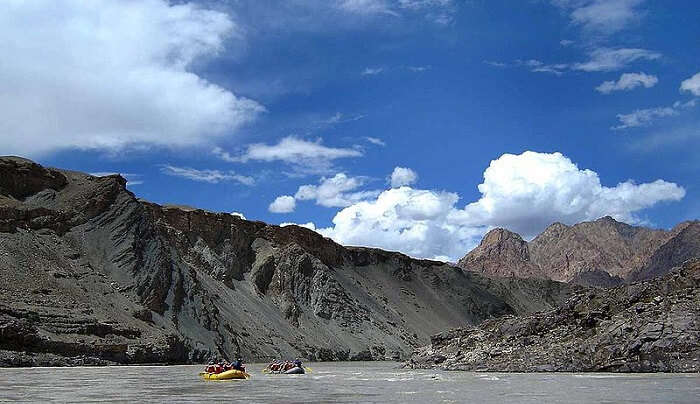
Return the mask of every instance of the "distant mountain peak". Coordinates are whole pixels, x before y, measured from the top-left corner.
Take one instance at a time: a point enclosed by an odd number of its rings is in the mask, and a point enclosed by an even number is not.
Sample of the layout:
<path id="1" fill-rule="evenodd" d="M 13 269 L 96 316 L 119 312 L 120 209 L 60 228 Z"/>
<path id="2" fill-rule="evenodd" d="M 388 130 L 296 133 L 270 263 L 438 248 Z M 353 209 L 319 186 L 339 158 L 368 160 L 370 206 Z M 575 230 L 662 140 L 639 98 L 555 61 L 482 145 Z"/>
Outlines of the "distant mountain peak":
<path id="1" fill-rule="evenodd" d="M 660 274 L 667 269 L 680 264 L 686 259 L 700 256 L 700 247 L 691 235 L 700 225 L 699 221 L 689 221 L 678 224 L 670 231 L 634 226 L 617 220 L 610 216 L 605 216 L 598 219 L 569 226 L 559 222 L 554 222 L 528 244 L 518 234 L 502 228 L 493 229 L 486 234 L 479 245 L 458 262 L 460 267 L 494 276 L 539 277 L 568 282 L 575 281 L 581 283 L 589 282 L 594 285 L 609 286 L 611 282 L 603 282 L 608 274 L 612 279 L 627 278 L 642 279 Z"/>

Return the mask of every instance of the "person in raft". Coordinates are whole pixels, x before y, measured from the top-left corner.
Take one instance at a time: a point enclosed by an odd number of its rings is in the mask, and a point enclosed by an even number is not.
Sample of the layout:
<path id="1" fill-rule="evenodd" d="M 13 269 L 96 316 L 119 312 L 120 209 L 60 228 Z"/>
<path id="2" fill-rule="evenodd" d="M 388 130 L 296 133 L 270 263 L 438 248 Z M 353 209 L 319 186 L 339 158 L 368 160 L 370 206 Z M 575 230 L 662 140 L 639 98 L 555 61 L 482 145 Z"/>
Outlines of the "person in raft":
<path id="1" fill-rule="evenodd" d="M 244 372 L 245 372 L 245 366 L 244 366 L 241 358 L 238 358 L 231 363 L 231 368 L 237 370 Z"/>
<path id="2" fill-rule="evenodd" d="M 293 362 L 293 367 L 297 367 L 302 368 L 302 361 L 299 359 L 295 359 Z"/>

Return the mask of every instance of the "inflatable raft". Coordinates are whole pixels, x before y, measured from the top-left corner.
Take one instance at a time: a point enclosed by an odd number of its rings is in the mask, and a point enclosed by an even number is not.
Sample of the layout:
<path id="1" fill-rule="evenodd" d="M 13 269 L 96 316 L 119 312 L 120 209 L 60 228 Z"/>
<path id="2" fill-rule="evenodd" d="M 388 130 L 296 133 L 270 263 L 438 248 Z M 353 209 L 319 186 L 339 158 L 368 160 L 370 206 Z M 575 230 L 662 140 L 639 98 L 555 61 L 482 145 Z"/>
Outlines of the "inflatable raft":
<path id="1" fill-rule="evenodd" d="M 306 373 L 304 368 L 302 367 L 294 367 L 292 368 L 287 370 L 282 373 L 286 374 L 304 374 Z"/>
<path id="2" fill-rule="evenodd" d="M 233 369 L 219 373 L 213 373 L 201 372 L 200 376 L 206 380 L 220 380 L 243 379 L 248 379 L 251 377 L 248 373 L 238 370 Z"/>
<path id="3" fill-rule="evenodd" d="M 302 367 L 294 367 L 289 369 L 285 371 L 279 370 L 271 370 L 269 367 L 264 369 L 263 368 L 262 372 L 268 374 L 303 374 L 310 373 L 311 369 L 310 368 Z"/>

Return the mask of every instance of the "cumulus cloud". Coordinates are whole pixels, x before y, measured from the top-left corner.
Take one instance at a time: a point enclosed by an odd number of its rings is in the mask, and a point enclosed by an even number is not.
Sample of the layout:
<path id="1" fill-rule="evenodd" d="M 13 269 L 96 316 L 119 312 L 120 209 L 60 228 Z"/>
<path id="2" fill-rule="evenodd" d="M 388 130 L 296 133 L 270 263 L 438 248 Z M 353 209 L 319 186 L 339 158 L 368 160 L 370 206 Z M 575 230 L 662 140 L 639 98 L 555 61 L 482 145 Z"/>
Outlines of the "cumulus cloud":
<path id="1" fill-rule="evenodd" d="M 329 178 L 324 177 L 320 180 L 319 185 L 303 185 L 299 187 L 294 197 L 297 200 L 315 200 L 317 204 L 326 207 L 345 207 L 362 200 L 376 197 L 380 191 L 361 191 L 351 192 L 362 186 L 366 182 L 366 178 L 362 177 L 351 177 L 343 173 L 339 173 L 334 176 Z"/>
<path id="2" fill-rule="evenodd" d="M 365 201 L 352 205 L 338 212 L 333 219 L 333 227 L 317 229 L 318 232 L 342 244 L 368 246 L 400 251 L 416 257 L 426 257 L 431 258 L 439 256 L 460 257 L 471 247 L 482 234 L 482 230 L 474 227 L 456 225 L 450 220 L 449 216 L 459 198 L 455 193 L 413 189 L 407 186 L 384 191 L 375 200 Z"/>
<path id="3" fill-rule="evenodd" d="M 163 165 L 161 168 L 161 172 L 167 175 L 180 177 L 200 182 L 205 182 L 215 184 L 221 182 L 232 181 L 249 186 L 254 185 L 255 181 L 252 177 L 237 174 L 232 171 L 224 172 L 217 170 L 209 170 L 211 169 L 200 170 L 188 167 L 178 167 L 170 165 Z"/>
<path id="4" fill-rule="evenodd" d="M 650 88 L 658 83 L 658 78 L 653 75 L 649 75 L 641 72 L 639 73 L 623 73 L 617 81 L 606 81 L 599 85 L 596 90 L 604 94 L 608 94 L 613 91 L 628 91 L 643 85 L 646 88 Z"/>
<path id="5" fill-rule="evenodd" d="M 396 188 L 407 185 L 411 185 L 417 181 L 418 176 L 416 172 L 409 168 L 400 167 L 396 166 L 393 171 L 390 178 L 390 183 L 392 188 Z"/>
<path id="6" fill-rule="evenodd" d="M 499 226 L 508 228 L 530 239 L 554 221 L 571 224 L 608 215 L 630 223 L 640 222 L 635 213 L 663 201 L 676 201 L 684 198 L 685 190 L 677 184 L 659 180 L 648 183 L 638 184 L 630 180 L 611 187 L 603 186 L 597 173 L 587 169 L 580 169 L 568 158 L 559 153 L 539 153 L 527 151 L 519 155 L 505 154 L 493 161 L 485 171 L 483 183 L 478 186 L 482 197 L 460 209 L 457 205 L 459 197 L 456 193 L 416 189 L 406 186 L 387 190 L 378 195 L 376 199 L 359 202 L 340 210 L 333 219 L 333 226 L 316 230 L 320 233 L 344 244 L 370 246 L 401 251 L 417 257 L 457 259 L 473 248 L 488 229 Z"/>
<path id="7" fill-rule="evenodd" d="M 231 91 L 208 81 L 192 72 L 191 65 L 214 56 L 223 49 L 224 40 L 232 36 L 241 40 L 240 31 L 228 15 L 189 3 L 173 4 L 164 0 L 130 1 L 105 0 L 83 1 L 73 0 L 61 1 L 0 1 L 0 33 L 4 63 L 0 63 L 0 121 L 0 147 L 7 153 L 37 156 L 61 149 L 79 148 L 118 149 L 133 146 L 186 146 L 202 144 L 231 133 L 264 111 L 264 107 L 252 100 L 235 96 Z"/>
<path id="8" fill-rule="evenodd" d="M 230 213 L 230 215 L 235 216 L 241 218 L 239 219 L 247 220 L 245 216 L 242 213 L 234 211 Z"/>
<path id="9" fill-rule="evenodd" d="M 532 237 L 553 222 L 575 223 L 608 215 L 627 222 L 638 222 L 633 213 L 661 201 L 681 199 L 685 194 L 684 189 L 676 184 L 658 180 L 651 183 L 637 184 L 630 180 L 611 187 L 602 186 L 597 172 L 587 169 L 580 169 L 568 158 L 559 153 L 539 153 L 528 151 L 519 155 L 505 154 L 491 163 L 484 173 L 484 182 L 477 187 L 482 195 L 478 201 L 469 204 L 462 210 L 454 215 L 454 220 L 463 224 L 503 226 L 520 233 L 525 237 Z"/>
<path id="10" fill-rule="evenodd" d="M 694 96 L 700 96 L 700 71 L 690 78 L 685 80 L 681 83 L 680 90 L 685 91 L 691 92 Z"/>
<path id="11" fill-rule="evenodd" d="M 634 48 L 621 48 L 617 49 L 605 48 L 597 48 L 590 52 L 590 58 L 587 62 L 577 63 L 573 65 L 573 69 L 590 72 L 595 71 L 612 71 L 621 69 L 629 64 L 639 60 L 654 60 L 661 57 L 660 53 L 644 49 Z"/>
<path id="12" fill-rule="evenodd" d="M 627 114 L 617 114 L 617 117 L 620 122 L 620 124 L 611 128 L 615 130 L 627 129 L 629 128 L 647 126 L 652 123 L 655 119 L 670 116 L 678 115 L 678 111 L 671 107 L 656 107 L 658 108 L 639 109 Z"/>
<path id="13" fill-rule="evenodd" d="M 243 153 L 236 155 L 229 153 L 218 147 L 214 149 L 213 153 L 223 160 L 230 162 L 244 163 L 250 161 L 274 162 L 279 161 L 292 165 L 298 173 L 307 174 L 317 173 L 322 174 L 327 173 L 332 167 L 333 160 L 344 158 L 359 157 L 363 155 L 362 151 L 356 148 L 336 148 L 323 145 L 320 138 L 315 141 L 309 141 L 293 136 L 287 136 L 275 144 L 270 145 L 262 143 L 249 144 Z"/>
<path id="14" fill-rule="evenodd" d="M 294 211 L 296 207 L 296 202 L 294 196 L 284 195 L 278 197 L 268 206 L 268 210 L 273 213 L 289 213 Z"/>

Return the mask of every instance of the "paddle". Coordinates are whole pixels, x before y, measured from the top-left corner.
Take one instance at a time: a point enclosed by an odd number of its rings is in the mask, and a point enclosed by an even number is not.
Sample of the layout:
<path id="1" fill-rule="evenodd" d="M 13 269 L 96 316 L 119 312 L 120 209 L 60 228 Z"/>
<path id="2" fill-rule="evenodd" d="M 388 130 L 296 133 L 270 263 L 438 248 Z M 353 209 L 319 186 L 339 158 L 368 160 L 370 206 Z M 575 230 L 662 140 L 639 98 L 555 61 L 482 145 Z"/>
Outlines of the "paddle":
<path id="1" fill-rule="evenodd" d="M 308 367 L 304 367 L 305 372 L 308 373 L 312 373 L 312 368 Z"/>

